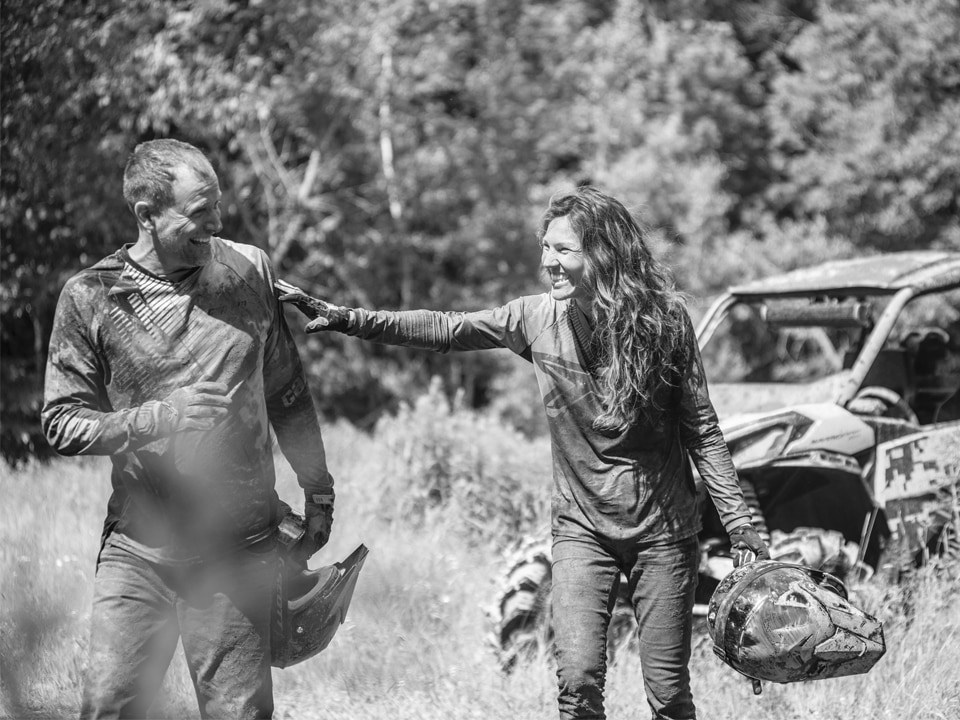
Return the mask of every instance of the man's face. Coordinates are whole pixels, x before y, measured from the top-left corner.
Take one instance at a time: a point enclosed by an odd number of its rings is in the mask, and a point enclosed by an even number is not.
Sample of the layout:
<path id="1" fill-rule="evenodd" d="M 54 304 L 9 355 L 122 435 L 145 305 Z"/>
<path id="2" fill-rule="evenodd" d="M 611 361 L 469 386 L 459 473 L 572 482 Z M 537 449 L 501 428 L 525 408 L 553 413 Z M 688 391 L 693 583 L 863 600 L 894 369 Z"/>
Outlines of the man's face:
<path id="1" fill-rule="evenodd" d="M 567 217 L 563 216 L 551 221 L 541 241 L 541 264 L 551 283 L 551 295 L 555 300 L 576 299 L 586 299 L 588 294 L 581 284 L 584 268 L 581 241 L 572 228 Z"/>
<path id="2" fill-rule="evenodd" d="M 155 234 L 154 246 L 159 260 L 165 271 L 169 273 L 205 265 L 211 257 L 211 236 L 221 231 L 220 208 L 221 194 L 218 181 L 211 168 L 208 172 L 199 173 L 190 166 L 182 165 L 178 170 L 172 186 L 173 203 L 168 207 L 156 213 L 154 220 Z"/>

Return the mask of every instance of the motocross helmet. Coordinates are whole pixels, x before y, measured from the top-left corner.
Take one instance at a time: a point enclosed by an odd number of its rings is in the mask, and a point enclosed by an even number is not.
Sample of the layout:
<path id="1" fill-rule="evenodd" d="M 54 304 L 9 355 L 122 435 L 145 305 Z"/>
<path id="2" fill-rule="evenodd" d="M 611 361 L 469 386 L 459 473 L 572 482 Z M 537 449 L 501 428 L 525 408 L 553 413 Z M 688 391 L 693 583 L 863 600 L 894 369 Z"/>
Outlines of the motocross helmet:
<path id="1" fill-rule="evenodd" d="M 885 650 L 882 623 L 850 604 L 844 584 L 834 576 L 799 565 L 769 560 L 740 566 L 722 580 L 710 600 L 707 621 L 715 653 L 723 662 L 749 678 L 784 683 L 865 673 L 883 656 Z"/>
<path id="2" fill-rule="evenodd" d="M 344 620 L 353 595 L 359 573 L 368 552 L 367 548 L 361 544 L 344 561 L 312 570 L 301 570 L 292 574 L 280 571 L 278 582 L 277 603 L 273 613 L 271 633 L 271 662 L 274 667 L 283 668 L 299 663 L 317 654 L 326 648 Z"/>

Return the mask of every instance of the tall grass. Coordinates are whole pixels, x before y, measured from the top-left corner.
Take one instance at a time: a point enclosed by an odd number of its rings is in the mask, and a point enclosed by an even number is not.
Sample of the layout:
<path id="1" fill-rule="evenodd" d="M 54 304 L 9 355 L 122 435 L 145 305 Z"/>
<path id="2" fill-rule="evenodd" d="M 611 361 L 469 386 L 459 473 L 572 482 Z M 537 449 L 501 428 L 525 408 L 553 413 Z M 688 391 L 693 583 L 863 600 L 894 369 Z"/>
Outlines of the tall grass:
<path id="1" fill-rule="evenodd" d="M 327 428 L 325 438 L 338 490 L 334 536 L 313 562 L 322 565 L 343 558 L 361 541 L 371 548 L 346 622 L 324 653 L 294 668 L 275 671 L 276 718 L 303 720 L 550 718 L 556 717 L 554 672 L 547 657 L 502 676 L 487 645 L 484 609 L 493 597 L 501 553 L 518 523 L 543 521 L 530 515 L 543 512 L 549 481 L 549 448 L 492 427 L 486 419 L 432 397 L 367 435 L 343 424 Z M 85 654 L 94 561 L 108 492 L 109 464 L 103 460 L 63 460 L 2 473 L 0 481 L 0 669 L 2 673 L 0 716 L 15 718 L 66 717 L 77 714 Z M 919 574 L 908 586 L 887 586 L 878 580 L 855 589 L 858 604 L 884 620 L 888 654 L 867 675 L 790 685 L 766 684 L 760 697 L 753 696 L 749 682 L 719 662 L 705 640 L 696 645 L 691 666 L 701 720 L 736 718 L 751 720 L 947 719 L 960 717 L 960 595 L 957 576 L 949 568 Z M 609 670 L 608 708 L 610 718 L 648 717 L 637 658 L 624 652 Z M 167 674 L 163 698 L 154 710 L 157 718 L 194 718 L 198 714 L 181 652 Z M 283 499 L 298 505 L 301 498 L 291 470 L 280 460 L 278 489 Z M 490 508 L 512 517 L 495 518 Z"/>

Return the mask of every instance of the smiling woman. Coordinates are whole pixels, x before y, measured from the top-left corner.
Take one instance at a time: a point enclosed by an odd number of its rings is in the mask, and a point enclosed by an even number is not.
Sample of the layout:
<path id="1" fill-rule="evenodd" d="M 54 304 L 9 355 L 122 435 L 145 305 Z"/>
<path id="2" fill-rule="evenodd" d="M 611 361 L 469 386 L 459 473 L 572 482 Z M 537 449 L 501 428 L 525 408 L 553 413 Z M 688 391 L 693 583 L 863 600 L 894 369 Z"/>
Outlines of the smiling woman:
<path id="1" fill-rule="evenodd" d="M 552 533 L 553 612 L 561 718 L 603 717 L 607 625 L 621 573 L 628 578 L 628 589 L 640 628 L 643 679 L 648 701 L 656 717 L 695 718 L 688 667 L 697 572 L 699 515 L 698 500 L 688 456 L 696 463 L 736 551 L 764 556 L 768 553 L 753 526 L 708 394 L 691 321 L 666 269 L 648 252 L 646 229 L 619 201 L 589 186 L 553 197 L 539 224 L 542 268 L 550 282 L 549 293 L 518 298 L 498 308 L 466 313 L 426 311 L 389 312 L 339 308 L 283 285 L 283 297 L 313 319 L 306 331 L 335 330 L 377 342 L 442 351 L 506 348 L 533 364 L 550 428 L 553 456 Z"/>
<path id="2" fill-rule="evenodd" d="M 580 308 L 592 319 L 592 306 L 588 294 L 581 284 L 584 267 L 581 245 L 579 238 L 571 226 L 568 217 L 562 217 L 551 223 L 541 240 L 541 264 L 551 283 L 551 295 L 556 300 L 577 300 Z"/>

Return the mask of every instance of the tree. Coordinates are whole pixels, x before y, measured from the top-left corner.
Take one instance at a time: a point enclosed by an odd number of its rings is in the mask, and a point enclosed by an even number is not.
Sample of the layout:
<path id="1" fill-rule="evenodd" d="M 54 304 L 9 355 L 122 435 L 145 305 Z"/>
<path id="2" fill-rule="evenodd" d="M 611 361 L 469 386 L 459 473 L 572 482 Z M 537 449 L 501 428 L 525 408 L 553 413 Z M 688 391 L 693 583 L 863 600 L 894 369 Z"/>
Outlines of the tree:
<path id="1" fill-rule="evenodd" d="M 31 2 L 11 0 L 2 6 L 2 69 L 5 82 L 0 157 L 0 232 L 2 236 L 0 296 L 2 370 L 0 374 L 3 414 L 0 451 L 14 462 L 47 447 L 38 434 L 39 394 L 52 313 L 62 282 L 78 265 L 93 262 L 120 233 L 119 219 L 123 212 L 118 175 L 120 132 L 117 122 L 122 110 L 94 90 L 93 83 L 106 56 L 100 25 L 114 8 L 110 3 L 91 4 L 51 0 Z"/>
<path id="2" fill-rule="evenodd" d="M 779 215 L 803 221 L 822 217 L 831 233 L 847 237 L 860 249 L 895 250 L 922 247 L 960 247 L 960 225 L 958 221 L 958 189 L 960 185 L 960 73 L 960 17 L 955 4 L 946 0 L 923 0 L 919 2 L 848 0 L 822 6 L 820 22 L 808 26 L 791 42 L 788 51 L 803 71 L 782 75 L 775 83 L 770 110 L 774 141 L 773 159 L 785 177 L 770 189 L 770 204 Z"/>
<path id="3" fill-rule="evenodd" d="M 345 306 L 474 309 L 537 290 L 536 215 L 555 191 L 590 181 L 624 200 L 654 226 L 656 251 L 671 263 L 684 290 L 705 296 L 728 284 L 823 257 L 912 246 L 960 246 L 957 216 L 960 49 L 957 12 L 947 0 L 818 3 L 813 0 L 634 2 L 630 0 L 365 0 L 313 3 L 289 0 L 103 0 L 97 3 L 11 0 L 2 4 L 3 146 L 0 155 L 2 259 L 0 286 L 3 453 L 43 449 L 35 430 L 44 357 L 55 300 L 66 277 L 131 239 L 134 225 L 119 195 L 124 158 L 137 142 L 167 135 L 193 142 L 210 155 L 222 181 L 224 236 L 261 246 L 288 280 Z M 509 385 L 499 355 L 483 353 L 444 357 L 326 336 L 302 344 L 323 412 L 370 424 L 386 408 L 420 391 L 435 374 L 466 390 L 466 403 L 481 406 Z"/>

